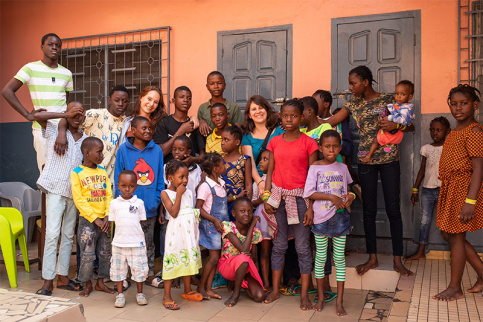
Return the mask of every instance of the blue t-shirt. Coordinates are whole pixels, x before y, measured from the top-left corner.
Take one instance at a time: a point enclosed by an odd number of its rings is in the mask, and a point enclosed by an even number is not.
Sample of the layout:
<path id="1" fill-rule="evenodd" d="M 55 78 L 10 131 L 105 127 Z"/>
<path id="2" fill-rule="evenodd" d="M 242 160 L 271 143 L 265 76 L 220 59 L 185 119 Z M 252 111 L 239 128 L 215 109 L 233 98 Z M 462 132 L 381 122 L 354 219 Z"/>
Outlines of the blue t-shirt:
<path id="1" fill-rule="evenodd" d="M 256 161 L 261 151 L 262 146 L 265 139 L 266 138 L 260 139 L 255 138 L 249 133 L 244 135 L 242 139 L 241 146 L 246 146 L 248 145 L 252 147 L 252 151 L 254 160 Z M 268 146 L 268 142 L 274 137 L 284 133 L 284 129 L 283 131 L 280 126 L 277 126 L 272 133 L 267 143 L 267 147 Z M 257 163 L 257 169 L 260 176 L 264 174 L 259 170 L 259 166 Z"/>

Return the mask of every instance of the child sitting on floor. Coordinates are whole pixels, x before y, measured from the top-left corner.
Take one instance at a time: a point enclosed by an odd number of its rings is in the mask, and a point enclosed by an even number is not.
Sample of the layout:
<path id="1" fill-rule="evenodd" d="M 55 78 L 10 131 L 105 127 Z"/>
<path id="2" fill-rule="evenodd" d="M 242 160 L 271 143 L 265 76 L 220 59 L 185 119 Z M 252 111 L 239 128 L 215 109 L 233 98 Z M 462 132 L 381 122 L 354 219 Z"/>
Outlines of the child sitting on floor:
<path id="1" fill-rule="evenodd" d="M 226 306 L 231 307 L 237 304 L 240 294 L 241 288 L 246 289 L 248 295 L 256 302 L 260 302 L 264 300 L 266 294 L 263 288 L 263 283 L 253 260 L 256 256 L 256 248 L 251 246 L 260 242 L 262 237 L 260 231 L 255 227 L 260 217 L 253 217 L 253 205 L 247 197 L 242 196 L 233 202 L 232 215 L 235 219 L 235 222 L 223 222 L 223 246 L 222 255 L 218 263 L 218 269 L 221 275 L 228 280 L 235 281 L 232 295 L 225 303 Z"/>
<path id="2" fill-rule="evenodd" d="M 118 188 L 120 191 L 120 196 L 110 202 L 109 221 L 115 222 L 115 234 L 112 243 L 112 251 L 110 275 L 112 281 L 116 282 L 118 294 L 116 298 L 114 306 L 120 308 L 124 307 L 126 302 L 123 292 L 123 281 L 127 279 L 128 267 L 131 271 L 131 280 L 135 281 L 137 285 L 137 292 L 136 299 L 138 305 L 147 305 L 147 300 L 143 292 L 143 283 L 146 279 L 149 270 L 144 235 L 140 222 L 147 219 L 143 201 L 133 194 L 137 188 L 137 176 L 132 170 L 123 170 L 119 175 L 117 182 Z"/>
<path id="3" fill-rule="evenodd" d="M 181 296 L 185 299 L 196 301 L 201 301 L 203 298 L 202 294 L 191 290 L 190 277 L 198 273 L 201 268 L 201 256 L 199 246 L 199 232 L 198 225 L 200 218 L 198 209 L 193 208 L 193 197 L 191 191 L 186 189 L 188 182 L 188 168 L 185 163 L 178 160 L 171 160 L 166 167 L 166 174 L 171 185 L 168 189 L 162 191 L 161 196 L 162 201 L 165 208 L 170 217 L 166 230 L 166 234 L 162 277 L 164 281 L 164 290 L 163 305 L 170 310 L 177 310 L 181 307 L 173 301 L 171 294 L 171 285 L 174 278 L 183 277 L 184 287 L 184 292 Z"/>

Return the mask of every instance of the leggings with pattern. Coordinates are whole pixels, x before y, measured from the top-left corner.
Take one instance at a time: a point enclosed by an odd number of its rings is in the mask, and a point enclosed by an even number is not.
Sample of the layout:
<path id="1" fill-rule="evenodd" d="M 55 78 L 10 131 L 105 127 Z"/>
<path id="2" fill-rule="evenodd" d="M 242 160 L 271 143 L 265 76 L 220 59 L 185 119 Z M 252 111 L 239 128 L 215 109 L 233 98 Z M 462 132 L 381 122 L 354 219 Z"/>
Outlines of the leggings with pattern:
<path id="1" fill-rule="evenodd" d="M 332 238 L 333 242 L 333 258 L 336 270 L 336 279 L 339 283 L 345 281 L 346 271 L 345 259 L 345 255 L 346 235 Z M 315 234 L 316 251 L 315 264 L 315 277 L 318 279 L 324 278 L 325 274 L 324 269 L 327 258 L 327 253 L 328 241 L 329 237 L 321 236 Z"/>

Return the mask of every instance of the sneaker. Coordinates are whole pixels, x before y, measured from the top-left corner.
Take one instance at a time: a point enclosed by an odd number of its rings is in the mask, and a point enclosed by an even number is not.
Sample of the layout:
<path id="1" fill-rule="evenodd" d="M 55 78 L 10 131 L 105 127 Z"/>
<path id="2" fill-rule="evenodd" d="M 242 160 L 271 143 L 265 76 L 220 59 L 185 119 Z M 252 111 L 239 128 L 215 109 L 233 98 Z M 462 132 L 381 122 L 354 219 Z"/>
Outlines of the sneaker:
<path id="1" fill-rule="evenodd" d="M 126 302 L 125 297 L 123 293 L 117 294 L 114 306 L 118 308 L 122 308 L 124 307 Z"/>
<path id="2" fill-rule="evenodd" d="M 136 298 L 138 306 L 139 305 L 147 305 L 148 303 L 148 302 L 144 294 L 142 293 L 137 293 Z"/>
<path id="3" fill-rule="evenodd" d="M 216 273 L 216 274 L 213 281 L 212 285 L 212 289 L 216 289 L 226 287 L 228 283 L 228 279 L 227 281 L 220 273 Z"/>

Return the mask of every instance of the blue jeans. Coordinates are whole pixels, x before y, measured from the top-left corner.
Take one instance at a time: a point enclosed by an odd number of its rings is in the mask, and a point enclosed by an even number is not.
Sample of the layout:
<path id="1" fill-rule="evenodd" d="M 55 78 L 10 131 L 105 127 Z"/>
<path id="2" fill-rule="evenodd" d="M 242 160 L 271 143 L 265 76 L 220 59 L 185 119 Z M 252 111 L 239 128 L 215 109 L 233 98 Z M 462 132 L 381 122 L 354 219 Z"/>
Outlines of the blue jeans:
<path id="1" fill-rule="evenodd" d="M 419 242 L 421 244 L 427 244 L 432 220 L 432 215 L 434 207 L 437 205 L 439 196 L 440 188 L 423 188 L 421 195 L 421 222 Z"/>

